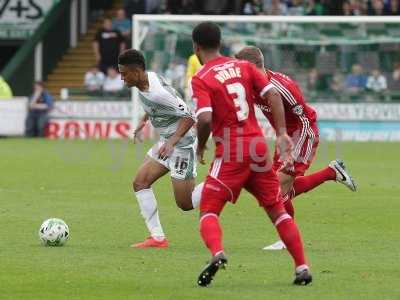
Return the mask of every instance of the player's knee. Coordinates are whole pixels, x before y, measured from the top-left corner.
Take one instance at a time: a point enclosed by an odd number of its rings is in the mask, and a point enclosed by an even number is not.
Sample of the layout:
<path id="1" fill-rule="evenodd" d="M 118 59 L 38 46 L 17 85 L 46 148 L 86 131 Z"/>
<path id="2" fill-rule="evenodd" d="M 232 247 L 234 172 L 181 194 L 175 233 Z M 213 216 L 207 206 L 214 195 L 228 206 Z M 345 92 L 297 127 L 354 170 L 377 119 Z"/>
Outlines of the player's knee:
<path id="1" fill-rule="evenodd" d="M 136 193 L 137 192 L 144 189 L 148 189 L 152 186 L 151 185 L 146 179 L 142 178 L 135 178 L 132 185 L 133 185 L 133 189 Z"/>
<path id="2" fill-rule="evenodd" d="M 193 209 L 193 207 L 192 203 L 184 202 L 177 202 L 179 201 L 176 202 L 178 207 L 182 210 L 185 211 L 189 211 Z"/>
<path id="3" fill-rule="evenodd" d="M 182 197 L 178 197 L 177 199 L 176 197 L 176 203 L 179 208 L 184 211 L 188 211 L 193 209 L 193 205 L 191 199 L 191 198 Z"/>
<path id="4" fill-rule="evenodd" d="M 282 202 L 278 202 L 273 205 L 264 207 L 265 210 L 273 223 L 282 215 L 286 213 L 284 206 Z"/>

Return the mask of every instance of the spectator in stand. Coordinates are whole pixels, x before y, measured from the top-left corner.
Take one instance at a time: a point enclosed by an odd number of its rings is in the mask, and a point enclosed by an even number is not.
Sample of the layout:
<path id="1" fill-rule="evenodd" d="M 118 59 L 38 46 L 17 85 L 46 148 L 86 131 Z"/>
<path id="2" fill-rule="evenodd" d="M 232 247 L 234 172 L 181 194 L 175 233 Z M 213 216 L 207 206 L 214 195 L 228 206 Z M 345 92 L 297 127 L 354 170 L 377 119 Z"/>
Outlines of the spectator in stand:
<path id="1" fill-rule="evenodd" d="M 368 15 L 375 16 L 380 16 L 384 15 L 384 2 L 381 0 L 372 0 L 368 2 Z"/>
<path id="2" fill-rule="evenodd" d="M 398 63 L 395 63 L 394 71 L 393 72 L 392 77 L 394 81 L 400 81 L 400 62 L 396 62 Z"/>
<path id="3" fill-rule="evenodd" d="M 10 87 L 6 81 L 4 80 L 2 76 L 0 76 L 0 99 L 11 99 L 13 96 L 12 91 Z"/>
<path id="4" fill-rule="evenodd" d="M 351 10 L 352 8 L 352 14 L 356 16 L 365 15 L 366 13 L 367 5 L 366 1 L 358 0 L 350 0 Z"/>
<path id="5" fill-rule="evenodd" d="M 329 83 L 329 85 L 330 91 L 339 94 L 341 94 L 344 89 L 343 78 L 342 74 L 338 72 L 335 72 L 332 77 Z"/>
<path id="6" fill-rule="evenodd" d="M 351 93 L 356 93 L 364 90 L 366 86 L 366 83 L 367 79 L 363 72 L 361 65 L 355 63 L 352 67 L 352 73 L 350 74 L 346 77 L 345 86 L 347 91 Z"/>
<path id="7" fill-rule="evenodd" d="M 316 92 L 324 90 L 325 86 L 324 80 L 323 79 L 318 73 L 317 69 L 316 68 L 312 68 L 314 69 L 311 69 L 308 75 L 307 82 L 307 90 L 310 92 Z"/>
<path id="8" fill-rule="evenodd" d="M 107 76 L 104 82 L 103 87 L 103 91 L 107 93 L 117 94 L 123 90 L 124 88 L 124 83 L 121 78 L 121 76 L 114 67 L 109 67 L 107 70 Z"/>
<path id="9" fill-rule="evenodd" d="M 321 0 L 309 0 L 307 5 L 306 12 L 307 15 L 324 15 L 326 12 L 326 8 L 324 4 Z"/>
<path id="10" fill-rule="evenodd" d="M 45 137 L 45 129 L 48 122 L 48 112 L 52 109 L 53 105 L 53 99 L 50 93 L 46 90 L 45 90 L 43 82 L 38 81 L 34 83 L 34 90 L 32 95 L 29 100 L 28 110 L 28 114 L 26 120 L 25 135 L 28 137 Z"/>
<path id="11" fill-rule="evenodd" d="M 293 0 L 288 3 L 288 15 L 303 15 L 305 14 L 305 10 L 303 5 L 302 0 Z"/>
<path id="12" fill-rule="evenodd" d="M 400 62 L 396 62 L 398 63 L 395 63 L 395 66 L 393 71 L 391 81 L 390 79 L 389 89 L 399 91 L 400 89 Z"/>
<path id="13" fill-rule="evenodd" d="M 400 0 L 390 0 L 386 2 L 385 9 L 385 15 L 400 15 Z"/>
<path id="14" fill-rule="evenodd" d="M 354 14 L 352 7 L 350 3 L 350 1 L 344 1 L 343 4 L 342 9 L 344 17 L 345 16 L 353 16 Z"/>
<path id="15" fill-rule="evenodd" d="M 383 92 L 387 90 L 387 81 L 386 79 L 381 73 L 378 69 L 374 69 L 371 73 L 371 76 L 368 77 L 366 87 L 367 89 L 378 93 Z"/>
<path id="16" fill-rule="evenodd" d="M 86 90 L 90 92 L 96 92 L 101 91 L 103 85 L 105 80 L 105 75 L 99 69 L 96 65 L 95 65 L 85 74 L 84 83 Z"/>
<path id="17" fill-rule="evenodd" d="M 287 15 L 288 11 L 288 8 L 286 3 L 279 0 L 265 0 L 264 3 L 263 10 L 265 14 L 270 15 Z"/>
<path id="18" fill-rule="evenodd" d="M 115 17 L 112 21 L 112 29 L 115 30 L 119 30 L 124 38 L 126 43 L 129 45 L 131 44 L 131 31 L 132 25 L 131 20 L 127 18 L 124 10 L 122 9 L 118 9 L 116 15 L 116 19 Z"/>
<path id="19" fill-rule="evenodd" d="M 245 15 L 258 15 L 262 13 L 263 9 L 262 4 L 260 0 L 246 0 L 242 2 L 242 13 Z"/>
<path id="20" fill-rule="evenodd" d="M 98 31 L 93 42 L 93 47 L 95 56 L 100 70 L 104 73 L 106 73 L 108 68 L 111 66 L 115 68 L 117 67 L 118 56 L 125 48 L 124 39 L 120 31 L 112 29 L 112 20 L 109 18 L 105 18 L 103 22 L 103 28 Z"/>

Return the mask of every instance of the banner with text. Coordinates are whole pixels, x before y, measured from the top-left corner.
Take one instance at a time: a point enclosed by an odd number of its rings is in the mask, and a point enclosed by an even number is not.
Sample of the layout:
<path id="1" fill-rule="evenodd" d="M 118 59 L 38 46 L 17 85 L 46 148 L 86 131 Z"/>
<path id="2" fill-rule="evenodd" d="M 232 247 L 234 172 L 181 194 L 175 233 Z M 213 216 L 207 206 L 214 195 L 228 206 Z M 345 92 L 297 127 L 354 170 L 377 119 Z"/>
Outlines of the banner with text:
<path id="1" fill-rule="evenodd" d="M 2 0 L 0 3 L 0 39 L 25 39 L 30 37 L 44 19 L 45 16 L 53 5 L 60 0 Z"/>
<path id="2" fill-rule="evenodd" d="M 348 104 L 326 103 L 311 104 L 316 109 L 318 116 L 321 138 L 331 141 L 400 141 L 400 104 L 378 104 L 366 103 Z M 56 102 L 55 107 L 51 114 L 51 121 L 48 128 L 48 138 L 78 138 L 82 139 L 91 138 L 126 138 L 132 136 L 133 129 L 131 125 L 132 106 L 131 102 L 113 102 L 101 101 L 91 102 L 69 101 Z M 268 138 L 273 138 L 274 134 L 268 122 L 258 109 L 257 117 Z M 151 130 L 146 127 L 144 138 L 151 135 Z"/>

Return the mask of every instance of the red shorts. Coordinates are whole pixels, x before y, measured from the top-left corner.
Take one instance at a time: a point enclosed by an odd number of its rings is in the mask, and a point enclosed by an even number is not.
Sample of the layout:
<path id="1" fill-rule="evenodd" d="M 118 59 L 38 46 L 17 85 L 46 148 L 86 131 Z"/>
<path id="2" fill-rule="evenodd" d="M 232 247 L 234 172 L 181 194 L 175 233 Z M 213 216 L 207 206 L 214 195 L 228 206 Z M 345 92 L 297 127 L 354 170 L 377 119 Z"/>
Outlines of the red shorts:
<path id="1" fill-rule="evenodd" d="M 319 141 L 319 131 L 317 126 L 314 124 L 307 128 L 303 128 L 303 130 L 298 130 L 299 134 L 295 134 L 291 135 L 294 145 L 293 149 L 293 153 L 294 163 L 285 163 L 279 160 L 279 156 L 275 150 L 273 162 L 273 169 L 277 172 L 281 172 L 294 177 L 300 176 L 304 175 L 306 171 L 310 166 L 315 157 Z"/>
<path id="2" fill-rule="evenodd" d="M 272 163 L 267 155 L 262 161 L 248 157 L 244 158 L 242 162 L 232 161 L 225 161 L 221 158 L 216 158 L 211 165 L 208 176 L 206 178 L 201 200 L 200 209 L 201 213 L 212 213 L 219 214 L 227 201 L 235 203 L 240 194 L 242 188 L 244 188 L 256 198 L 260 206 L 266 207 L 271 206 L 281 201 L 279 181 L 275 171 L 272 168 Z"/>

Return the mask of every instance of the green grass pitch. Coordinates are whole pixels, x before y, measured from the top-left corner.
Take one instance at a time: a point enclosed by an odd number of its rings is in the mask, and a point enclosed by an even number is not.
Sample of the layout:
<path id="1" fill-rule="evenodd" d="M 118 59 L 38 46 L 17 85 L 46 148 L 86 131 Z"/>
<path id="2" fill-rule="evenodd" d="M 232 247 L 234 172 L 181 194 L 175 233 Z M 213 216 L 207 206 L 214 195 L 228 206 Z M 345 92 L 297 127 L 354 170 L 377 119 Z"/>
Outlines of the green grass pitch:
<path id="1" fill-rule="evenodd" d="M 164 178 L 153 187 L 159 202 L 161 220 L 170 241 L 170 249 L 133 250 L 128 246 L 146 237 L 147 233 L 131 190 L 131 181 L 149 144 L 137 148 L 128 141 L 64 141 L 9 139 L 0 139 L 0 299 L 54 299 L 226 299 L 400 299 L 400 221 L 399 180 L 400 168 L 398 143 L 355 143 L 321 144 L 313 170 L 323 167 L 336 156 L 343 157 L 359 186 L 359 192 L 353 193 L 340 184 L 328 183 L 295 199 L 296 218 L 301 230 L 314 277 L 313 285 L 305 287 L 292 286 L 293 274 L 292 262 L 286 252 L 266 252 L 262 247 L 276 240 L 276 233 L 264 213 L 247 193 L 243 192 L 237 204 L 227 206 L 222 216 L 225 246 L 229 259 L 228 270 L 219 272 L 210 288 L 199 288 L 195 282 L 209 255 L 198 234 L 198 212 L 180 212 L 174 202 L 168 176 Z M 50 216 L 64 219 L 70 227 L 71 238 L 65 247 L 53 248 L 41 246 L 37 234 L 41 222 Z M 198 181 L 204 179 L 208 166 L 201 166 Z"/>

